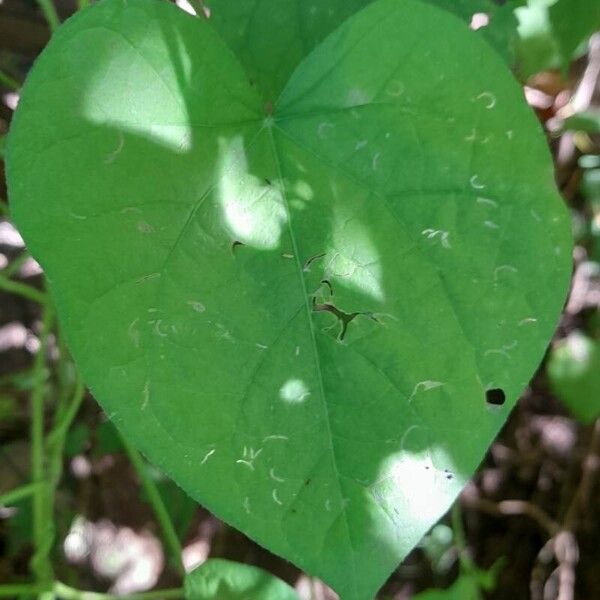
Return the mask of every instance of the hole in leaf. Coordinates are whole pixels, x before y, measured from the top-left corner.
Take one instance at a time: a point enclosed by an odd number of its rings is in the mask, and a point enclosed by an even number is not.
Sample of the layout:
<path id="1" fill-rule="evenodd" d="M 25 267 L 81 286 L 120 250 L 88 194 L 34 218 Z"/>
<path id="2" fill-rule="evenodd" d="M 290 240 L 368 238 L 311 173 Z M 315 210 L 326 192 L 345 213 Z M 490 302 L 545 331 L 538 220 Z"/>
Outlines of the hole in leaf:
<path id="1" fill-rule="evenodd" d="M 246 245 L 243 242 L 236 240 L 232 242 L 231 249 L 233 253 L 238 247 Z"/>
<path id="2" fill-rule="evenodd" d="M 310 271 L 312 264 L 317 260 L 324 257 L 327 253 L 320 253 L 315 255 L 314 255 L 307 259 L 304 264 L 303 270 L 306 272 Z"/>
<path id="3" fill-rule="evenodd" d="M 501 406 L 505 403 L 506 397 L 504 391 L 501 389 L 497 388 L 495 389 L 491 389 L 486 391 L 486 402 L 491 405 L 497 406 Z"/>

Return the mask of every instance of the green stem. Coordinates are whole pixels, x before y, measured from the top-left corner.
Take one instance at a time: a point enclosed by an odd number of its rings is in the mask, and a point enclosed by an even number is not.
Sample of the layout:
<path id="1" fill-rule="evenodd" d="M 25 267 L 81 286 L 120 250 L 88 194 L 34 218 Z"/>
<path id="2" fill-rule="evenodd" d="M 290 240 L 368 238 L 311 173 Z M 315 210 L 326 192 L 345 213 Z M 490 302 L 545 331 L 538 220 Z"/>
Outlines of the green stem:
<path id="1" fill-rule="evenodd" d="M 0 274 L 0 290 L 2 290 L 19 295 L 25 298 L 43 305 L 47 305 L 47 296 L 42 292 L 26 284 L 9 279 L 3 275 Z"/>
<path id="2" fill-rule="evenodd" d="M 54 582 L 52 589 L 53 593 L 58 600 L 180 600 L 184 598 L 184 590 L 181 588 L 160 590 L 138 593 L 122 596 L 78 590 L 60 582 Z M 14 584 L 0 586 L 0 598 L 14 598 L 26 594 L 31 595 L 39 593 L 42 591 L 39 585 L 31 584 Z"/>
<path id="3" fill-rule="evenodd" d="M 39 6 L 43 13 L 52 33 L 59 27 L 60 21 L 54 5 L 52 0 L 37 0 Z"/>
<path id="4" fill-rule="evenodd" d="M 36 493 L 40 487 L 40 483 L 31 483 L 10 491 L 0 496 L 0 506 L 8 506 L 32 495 Z"/>
<path id="5" fill-rule="evenodd" d="M 0 585 L 0 598 L 8 598 L 13 599 L 23 595 L 33 595 L 37 594 L 42 591 L 39 585 L 33 584 L 9 584 L 7 585 Z"/>
<path id="6" fill-rule="evenodd" d="M 457 499 L 453 505 L 451 513 L 452 528 L 454 539 L 454 543 L 457 549 L 461 570 L 466 574 L 473 572 L 475 570 L 475 566 L 472 560 L 466 550 L 467 546 L 466 541 L 466 537 L 464 528 L 461 508 L 459 499 Z"/>
<path id="7" fill-rule="evenodd" d="M 36 577 L 37 583 L 43 586 L 50 585 L 52 577 L 52 567 L 47 555 L 42 551 L 45 546 L 45 541 L 49 533 L 45 507 L 46 499 L 46 489 L 44 474 L 44 401 L 47 376 L 46 363 L 46 357 L 49 335 L 54 319 L 54 311 L 50 305 L 45 305 L 40 340 L 40 347 L 35 357 L 33 368 L 34 386 L 31 397 L 31 409 L 32 413 L 31 428 L 31 447 L 32 477 L 33 483 L 40 486 L 33 499 L 33 536 L 36 551 L 31 560 L 31 567 Z"/>
<path id="8" fill-rule="evenodd" d="M 80 378 L 78 377 L 72 399 L 68 405 L 58 414 L 57 421 L 52 430 L 46 438 L 46 459 L 47 467 L 45 476 L 46 480 L 46 485 L 43 491 L 45 496 L 44 507 L 45 513 L 44 520 L 47 525 L 43 539 L 36 552 L 38 561 L 48 561 L 55 542 L 56 531 L 54 513 L 55 494 L 63 472 L 63 456 L 65 440 L 69 429 L 81 405 L 84 396 L 85 388 Z"/>
<path id="9" fill-rule="evenodd" d="M 100 593 L 83 591 L 76 589 L 59 582 L 55 582 L 54 587 L 54 592 L 59 600 L 163 600 L 182 599 L 185 591 L 181 588 L 160 590 L 138 593 L 122 596 Z"/>
<path id="10" fill-rule="evenodd" d="M 163 535 L 163 539 L 172 564 L 183 576 L 185 572 L 182 561 L 182 549 L 176 531 L 157 488 L 154 482 L 149 475 L 147 469 L 146 465 L 141 455 L 133 445 L 122 435 L 120 436 L 127 454 L 140 479 L 149 501 L 153 509 Z"/>
<path id="11" fill-rule="evenodd" d="M 9 208 L 7 203 L 5 199 L 1 198 L 0 199 L 0 216 L 7 217 L 9 216 Z M 0 159 L 2 155 L 0 153 Z"/>
<path id="12" fill-rule="evenodd" d="M 0 84 L 1 84 L 15 91 L 19 90 L 21 86 L 18 81 L 6 73 L 0 70 Z"/>
<path id="13" fill-rule="evenodd" d="M 20 255 L 13 259 L 10 263 L 6 268 L 2 270 L 2 276 L 6 278 L 12 278 L 19 270 L 30 257 L 30 255 L 27 251 L 23 251 Z"/>

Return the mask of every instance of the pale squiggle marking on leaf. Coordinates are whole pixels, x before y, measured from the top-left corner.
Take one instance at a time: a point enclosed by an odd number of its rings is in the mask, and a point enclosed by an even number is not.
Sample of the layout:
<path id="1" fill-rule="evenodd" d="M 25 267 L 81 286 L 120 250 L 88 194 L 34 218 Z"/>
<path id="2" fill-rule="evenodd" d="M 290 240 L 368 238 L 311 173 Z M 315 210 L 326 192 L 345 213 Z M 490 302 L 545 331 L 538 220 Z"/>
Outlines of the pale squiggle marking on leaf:
<path id="1" fill-rule="evenodd" d="M 348 91 L 347 102 L 346 104 L 348 107 L 353 106 L 359 106 L 367 104 L 372 101 L 372 97 L 368 93 L 363 90 L 359 88 L 353 88 Z"/>
<path id="2" fill-rule="evenodd" d="M 422 235 L 426 236 L 429 239 L 435 239 L 436 237 L 440 237 L 442 246 L 447 249 L 451 249 L 451 245 L 449 239 L 449 232 L 442 230 L 427 229 L 422 231 Z"/>
<path id="3" fill-rule="evenodd" d="M 496 223 L 490 220 L 486 220 L 484 223 L 484 224 L 487 228 L 494 229 L 499 229 L 499 225 Z"/>
<path id="4" fill-rule="evenodd" d="M 186 303 L 191 306 L 194 311 L 198 313 L 202 313 L 206 311 L 206 307 L 202 303 L 197 301 L 190 300 Z"/>
<path id="5" fill-rule="evenodd" d="M 136 207 L 126 207 L 119 211 L 123 214 L 132 213 L 138 213 L 138 214 L 142 212 L 140 208 Z"/>
<path id="6" fill-rule="evenodd" d="M 380 151 L 373 156 L 372 164 L 372 168 L 374 172 L 375 171 L 378 169 L 378 165 L 381 155 Z"/>
<path id="7" fill-rule="evenodd" d="M 281 483 L 285 482 L 285 479 L 277 476 L 275 473 L 274 468 L 271 468 L 269 472 L 270 478 L 275 481 Z"/>
<path id="8" fill-rule="evenodd" d="M 538 222 L 542 222 L 542 219 L 538 213 L 533 209 L 531 209 L 530 213 L 534 220 Z"/>
<path id="9" fill-rule="evenodd" d="M 475 129 L 472 129 L 472 130 L 469 136 L 464 137 L 464 141 L 469 142 L 474 142 L 477 138 L 477 134 Z"/>
<path id="10" fill-rule="evenodd" d="M 241 464 L 247 466 L 250 470 L 255 471 L 254 462 L 263 450 L 262 448 L 256 451 L 252 448 L 244 446 L 243 453 L 243 458 L 236 460 L 236 464 Z"/>
<path id="11" fill-rule="evenodd" d="M 143 391 L 143 400 L 141 408 L 141 410 L 145 410 L 147 407 L 149 403 L 150 397 L 150 382 L 146 381 Z"/>
<path id="12" fill-rule="evenodd" d="M 478 95 L 475 99 L 475 101 L 480 100 L 486 100 L 486 109 L 490 109 L 494 108 L 497 102 L 495 95 L 490 92 L 485 91 Z"/>
<path id="13" fill-rule="evenodd" d="M 272 497 L 275 503 L 279 505 L 283 505 L 282 501 L 278 498 L 277 491 L 276 489 L 273 489 L 272 493 Z"/>
<path id="14" fill-rule="evenodd" d="M 280 398 L 289 403 L 299 403 L 305 400 L 311 393 L 308 389 L 303 381 L 298 379 L 289 379 L 280 389 Z"/>
<path id="15" fill-rule="evenodd" d="M 217 449 L 213 448 L 205 455 L 200 464 L 203 465 L 207 462 L 207 460 L 217 451 L 215 450 Z"/>
<path id="16" fill-rule="evenodd" d="M 288 441 L 289 440 L 288 436 L 278 434 L 274 434 L 272 435 L 267 436 L 263 439 L 263 443 L 274 440 Z"/>
<path id="17" fill-rule="evenodd" d="M 522 320 L 519 322 L 519 326 L 523 326 L 527 324 L 537 324 L 538 320 L 535 318 L 529 317 L 531 318 L 526 318 Z"/>
<path id="18" fill-rule="evenodd" d="M 420 391 L 427 391 L 441 387 L 446 385 L 442 382 L 431 380 L 426 380 L 420 382 L 416 384 L 408 400 L 409 404 Z"/>
<path id="19" fill-rule="evenodd" d="M 124 141 L 125 143 L 123 132 L 119 130 L 118 133 L 118 144 L 116 149 L 112 152 L 107 155 L 104 162 L 108 164 L 112 163 L 121 152 L 124 146 Z"/>
<path id="20" fill-rule="evenodd" d="M 477 199 L 477 203 L 495 208 L 499 207 L 498 206 L 498 203 L 490 199 L 482 197 L 478 197 Z"/>
<path id="21" fill-rule="evenodd" d="M 150 234 L 154 232 L 154 227 L 148 223 L 144 221 L 140 221 L 139 223 L 138 221 L 137 227 L 138 231 L 143 234 Z"/>
<path id="22" fill-rule="evenodd" d="M 483 356 L 496 355 L 494 354 L 500 355 L 510 360 L 512 358 L 509 353 L 509 351 L 514 349 L 518 346 L 518 342 L 515 340 L 509 344 L 505 345 L 498 349 L 490 349 L 485 352 Z"/>
<path id="23" fill-rule="evenodd" d="M 514 134 L 513 130 L 508 130 L 507 132 L 506 130 L 506 135 L 509 140 L 512 140 L 514 136 Z"/>
<path id="24" fill-rule="evenodd" d="M 249 461 L 242 459 L 238 459 L 237 461 L 236 459 L 236 464 L 242 464 L 246 466 L 251 470 L 254 471 L 255 469 L 253 463 L 252 463 Z"/>
<path id="25" fill-rule="evenodd" d="M 248 496 L 246 496 L 243 503 L 243 507 L 246 513 L 249 514 L 250 514 L 250 501 Z"/>
<path id="26" fill-rule="evenodd" d="M 405 84 L 400 80 L 392 80 L 388 85 L 386 91 L 387 94 L 392 97 L 398 97 L 404 94 L 405 90 Z"/>
<path id="27" fill-rule="evenodd" d="M 331 500 L 329 499 L 327 499 L 325 503 L 325 508 L 327 512 L 330 512 L 331 510 Z"/>
<path id="28" fill-rule="evenodd" d="M 167 337 L 168 335 L 162 328 L 161 330 L 162 324 L 162 319 L 159 319 L 154 322 L 154 333 L 158 335 L 160 337 Z"/>
<path id="29" fill-rule="evenodd" d="M 334 128 L 333 124 L 329 122 L 321 122 L 318 126 L 318 135 L 320 139 L 325 139 L 327 136 L 327 131 L 328 131 Z"/>
<path id="30" fill-rule="evenodd" d="M 485 185 L 480 182 L 479 180 L 479 176 L 477 175 L 473 175 L 470 179 L 470 185 L 475 189 L 482 190 L 480 189 L 485 189 Z"/>
<path id="31" fill-rule="evenodd" d="M 356 143 L 355 147 L 355 151 L 356 149 L 357 151 L 367 146 L 368 145 L 368 141 L 366 140 L 360 140 Z"/>
<path id="32" fill-rule="evenodd" d="M 139 317 L 130 323 L 128 330 L 128 335 L 135 347 L 139 348 L 140 334 L 139 330 L 137 329 L 137 325 L 140 321 Z"/>
<path id="33" fill-rule="evenodd" d="M 260 349 L 263 350 L 264 350 L 268 349 L 268 346 L 260 343 L 256 343 L 255 346 Z"/>
<path id="34" fill-rule="evenodd" d="M 69 215 L 71 217 L 74 219 L 79 220 L 87 220 L 88 216 L 78 215 L 73 212 L 70 212 Z"/>
<path id="35" fill-rule="evenodd" d="M 498 281 L 500 273 L 504 271 L 510 272 L 513 273 L 518 273 L 518 269 L 513 266 L 509 265 L 502 265 L 495 268 L 494 273 L 494 281 Z"/>
<path id="36" fill-rule="evenodd" d="M 300 346 L 296 346 L 295 351 L 295 355 L 298 356 L 300 355 Z"/>
<path id="37" fill-rule="evenodd" d="M 405 444 L 406 440 L 410 433 L 416 429 L 422 428 L 418 425 L 411 425 L 405 432 L 402 437 L 400 441 L 400 451 L 404 451 Z M 440 386 L 435 386 L 438 387 Z"/>

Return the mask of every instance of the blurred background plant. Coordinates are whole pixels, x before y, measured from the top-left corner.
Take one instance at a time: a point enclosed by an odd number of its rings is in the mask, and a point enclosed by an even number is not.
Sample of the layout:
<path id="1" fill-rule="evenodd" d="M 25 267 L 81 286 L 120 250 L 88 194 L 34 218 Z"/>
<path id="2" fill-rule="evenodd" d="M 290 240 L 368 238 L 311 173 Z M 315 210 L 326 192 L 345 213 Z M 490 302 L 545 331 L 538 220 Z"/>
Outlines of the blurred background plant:
<path id="1" fill-rule="evenodd" d="M 473 479 L 449 515 L 435 527 L 391 577 L 380 596 L 382 600 L 492 599 L 574 600 L 600 598 L 600 483 L 597 475 L 600 458 L 600 196 L 600 32 L 600 0 L 427 0 L 457 14 L 501 53 L 523 85 L 524 96 L 541 121 L 555 159 L 557 182 L 571 211 L 575 240 L 573 285 L 556 336 L 539 371 Z M 262 549 L 203 510 L 136 452 L 116 431 L 84 389 L 63 341 L 44 287 L 43 274 L 10 221 L 2 160 L 4 142 L 26 73 L 60 22 L 88 4 L 88 0 L 0 0 L 0 598 L 36 597 L 39 583 L 54 580 L 53 591 L 43 597 L 105 599 L 128 594 L 141 599 L 183 597 L 182 574 L 212 557 L 223 557 L 262 567 L 294 586 L 302 599 L 331 600 L 336 597 L 325 585 Z M 203 2 L 176 0 L 188 12 L 203 8 Z M 98 595 L 85 596 L 80 589 L 98 590 Z"/>

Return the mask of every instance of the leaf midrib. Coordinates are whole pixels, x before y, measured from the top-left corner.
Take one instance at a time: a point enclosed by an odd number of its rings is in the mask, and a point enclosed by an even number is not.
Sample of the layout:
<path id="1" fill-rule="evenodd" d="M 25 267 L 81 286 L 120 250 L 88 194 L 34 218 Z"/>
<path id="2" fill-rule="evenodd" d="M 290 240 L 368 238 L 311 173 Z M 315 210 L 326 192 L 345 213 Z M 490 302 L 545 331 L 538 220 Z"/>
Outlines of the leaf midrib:
<path id="1" fill-rule="evenodd" d="M 299 249 L 293 229 L 291 212 L 286 192 L 279 154 L 273 133 L 274 126 L 267 126 L 267 133 L 277 172 L 277 177 L 280 183 L 282 196 L 287 216 L 288 231 L 290 236 L 296 269 L 300 282 L 303 295 L 307 321 L 309 325 L 311 340 L 311 345 L 319 388 L 319 393 L 323 404 L 332 462 L 335 471 L 338 490 L 342 508 L 341 513 L 342 515 L 352 562 L 352 573 L 356 572 L 354 550 L 351 539 L 347 513 L 342 488 L 340 472 L 338 466 L 338 460 L 335 448 L 329 408 L 327 403 L 321 367 L 308 291 L 303 273 L 303 266 L 300 260 Z M 355 596 L 357 591 L 354 576 L 351 576 L 351 583 Z"/>

